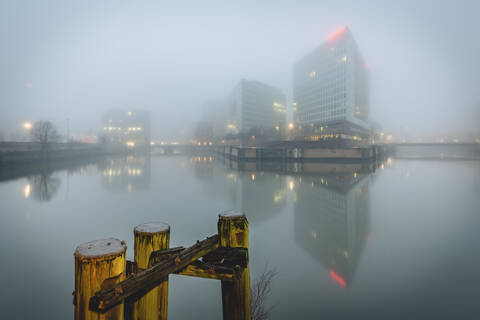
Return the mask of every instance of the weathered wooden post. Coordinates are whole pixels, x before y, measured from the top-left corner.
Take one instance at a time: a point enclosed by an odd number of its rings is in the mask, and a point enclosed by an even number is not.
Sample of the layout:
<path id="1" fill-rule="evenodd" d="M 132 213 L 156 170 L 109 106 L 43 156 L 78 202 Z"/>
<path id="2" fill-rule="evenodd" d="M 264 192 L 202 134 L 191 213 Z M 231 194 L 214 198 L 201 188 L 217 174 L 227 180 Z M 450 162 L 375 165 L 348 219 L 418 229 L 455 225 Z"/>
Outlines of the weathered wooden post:
<path id="1" fill-rule="evenodd" d="M 135 239 L 134 250 L 134 260 L 139 271 L 143 271 L 149 267 L 149 260 L 152 252 L 169 248 L 170 232 L 170 227 L 167 223 L 153 222 L 140 225 L 134 228 L 134 235 Z M 135 303 L 133 308 L 135 320 L 166 320 L 168 311 L 168 280 L 163 282 L 140 299 Z"/>
<path id="2" fill-rule="evenodd" d="M 123 313 L 124 309 L 123 304 L 119 304 L 107 312 L 102 314 L 95 312 L 89 310 L 89 300 L 98 290 L 111 287 L 125 279 L 126 259 L 126 247 L 125 242 L 112 238 L 107 239 L 97 240 L 85 243 L 78 246 L 74 254 L 75 260 L 75 289 L 74 293 L 75 315 L 75 320 L 112 319 L 123 319 Z"/>
<path id="3" fill-rule="evenodd" d="M 250 299 L 250 277 L 248 263 L 245 267 L 241 269 L 241 273 L 239 278 L 233 281 L 221 281 L 222 294 L 223 320 L 251 320 Z M 225 248 L 244 248 L 248 249 L 248 222 L 244 214 L 232 211 L 219 214 L 218 227 L 218 232 L 220 239 L 220 247 Z"/>

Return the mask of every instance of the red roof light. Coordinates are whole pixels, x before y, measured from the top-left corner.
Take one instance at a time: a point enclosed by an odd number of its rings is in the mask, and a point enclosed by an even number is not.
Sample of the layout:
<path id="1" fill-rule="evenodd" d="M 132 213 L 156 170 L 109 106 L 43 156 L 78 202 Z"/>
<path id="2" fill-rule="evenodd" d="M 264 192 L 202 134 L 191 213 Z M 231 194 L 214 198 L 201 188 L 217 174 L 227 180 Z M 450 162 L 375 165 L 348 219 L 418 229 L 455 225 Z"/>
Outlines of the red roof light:
<path id="1" fill-rule="evenodd" d="M 329 35 L 327 39 L 329 43 L 337 39 L 343 35 L 346 31 L 346 27 L 342 27 Z"/>

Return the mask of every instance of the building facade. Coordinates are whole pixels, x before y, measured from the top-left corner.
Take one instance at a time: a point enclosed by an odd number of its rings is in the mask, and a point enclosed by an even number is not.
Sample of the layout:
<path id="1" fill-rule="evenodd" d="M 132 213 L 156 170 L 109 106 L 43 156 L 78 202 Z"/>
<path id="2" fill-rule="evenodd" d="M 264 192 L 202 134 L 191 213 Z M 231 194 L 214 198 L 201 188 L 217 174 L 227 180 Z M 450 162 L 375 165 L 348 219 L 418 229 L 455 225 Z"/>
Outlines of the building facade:
<path id="1" fill-rule="evenodd" d="M 286 121 L 286 99 L 285 95 L 281 90 L 260 82 L 252 80 L 241 80 L 234 89 L 228 101 L 228 116 L 227 133 L 247 133 L 253 130 L 273 130 L 280 131 L 284 130 Z"/>
<path id="2" fill-rule="evenodd" d="M 294 100 L 293 107 L 295 124 L 301 134 L 306 137 L 311 137 L 320 139 L 325 135 L 332 137 L 343 134 L 343 138 L 351 138 L 364 139 L 368 137 L 369 127 L 368 66 L 364 61 L 348 27 L 343 27 L 329 36 L 326 42 L 295 64 L 294 69 Z"/>
<path id="3" fill-rule="evenodd" d="M 117 143 L 124 144 L 128 147 L 148 147 L 150 144 L 150 116 L 147 111 L 139 110 L 128 111 L 120 110 L 110 110 L 105 112 L 102 118 L 103 128 L 103 132 L 102 136 L 105 143 Z"/>

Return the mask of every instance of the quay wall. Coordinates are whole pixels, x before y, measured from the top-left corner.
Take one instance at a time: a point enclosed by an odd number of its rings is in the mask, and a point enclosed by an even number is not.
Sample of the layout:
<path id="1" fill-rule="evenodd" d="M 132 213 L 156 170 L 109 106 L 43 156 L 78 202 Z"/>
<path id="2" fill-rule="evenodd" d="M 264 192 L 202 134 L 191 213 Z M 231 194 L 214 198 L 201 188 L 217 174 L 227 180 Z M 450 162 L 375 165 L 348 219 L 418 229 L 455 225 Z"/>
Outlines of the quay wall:
<path id="1" fill-rule="evenodd" d="M 59 160 L 74 159 L 92 157 L 105 155 L 123 153 L 128 151 L 123 145 L 106 145 L 75 143 L 52 143 L 43 151 L 39 143 L 29 142 L 0 142 L 0 166 L 3 166 L 34 163 L 53 160 Z"/>
<path id="2" fill-rule="evenodd" d="M 382 146 L 377 146 L 344 148 L 308 147 L 310 148 L 273 147 L 253 147 L 231 146 L 218 146 L 216 152 L 221 155 L 233 160 L 252 161 L 311 161 L 334 160 L 359 161 L 370 160 L 376 159 L 385 155 L 386 151 Z"/>

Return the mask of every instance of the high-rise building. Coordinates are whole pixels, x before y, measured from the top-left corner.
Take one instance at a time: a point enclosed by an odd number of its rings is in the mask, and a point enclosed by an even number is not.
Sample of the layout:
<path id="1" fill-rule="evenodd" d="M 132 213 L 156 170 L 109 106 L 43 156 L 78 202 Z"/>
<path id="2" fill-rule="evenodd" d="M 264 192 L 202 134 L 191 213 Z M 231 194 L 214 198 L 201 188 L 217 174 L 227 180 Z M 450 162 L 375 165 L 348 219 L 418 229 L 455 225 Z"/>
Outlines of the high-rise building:
<path id="1" fill-rule="evenodd" d="M 282 131 L 285 127 L 286 117 L 286 98 L 284 94 L 281 90 L 260 82 L 252 80 L 241 80 L 234 89 L 228 101 L 228 116 L 227 133 L 241 133 L 248 132 L 253 129 Z"/>
<path id="2" fill-rule="evenodd" d="M 126 111 L 122 110 L 109 110 L 102 115 L 103 129 L 103 137 L 107 143 L 118 143 L 125 144 L 129 147 L 150 147 L 150 116 L 149 112 L 141 110 Z"/>
<path id="3" fill-rule="evenodd" d="M 294 69 L 294 119 L 303 136 L 315 140 L 319 140 L 329 137 L 360 140 L 368 138 L 369 133 L 369 110 L 367 65 L 364 61 L 348 27 L 343 27 L 330 35 L 326 42 L 295 64 Z"/>

